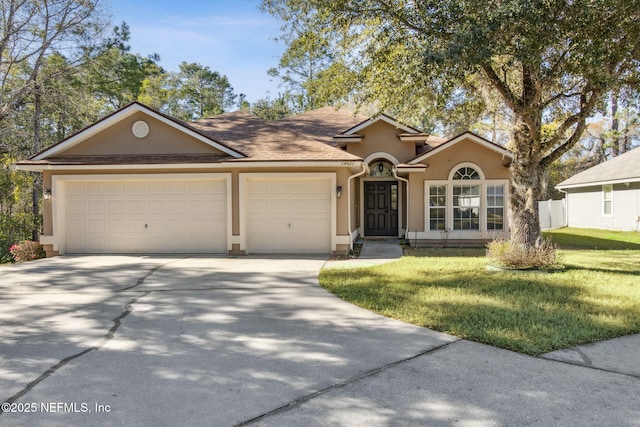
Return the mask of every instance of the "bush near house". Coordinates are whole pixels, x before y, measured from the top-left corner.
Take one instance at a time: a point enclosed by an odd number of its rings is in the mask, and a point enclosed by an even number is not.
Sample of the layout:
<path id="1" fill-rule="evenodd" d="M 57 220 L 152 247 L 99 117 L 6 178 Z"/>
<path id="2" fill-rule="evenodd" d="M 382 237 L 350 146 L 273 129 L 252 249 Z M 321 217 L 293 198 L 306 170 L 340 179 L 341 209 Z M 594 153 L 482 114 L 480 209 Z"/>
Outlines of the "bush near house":
<path id="1" fill-rule="evenodd" d="M 12 245 L 9 250 L 15 262 L 22 262 L 31 261 L 36 259 L 45 258 L 46 254 L 41 244 L 30 240 L 26 240 L 16 244 Z"/>
<path id="2" fill-rule="evenodd" d="M 487 257 L 491 262 L 503 267 L 518 269 L 525 269 L 536 268 L 542 270 L 546 270 L 556 267 L 557 256 L 555 247 L 550 239 L 541 238 L 536 246 L 533 248 L 515 246 L 508 240 L 501 240 L 493 241 L 487 244 Z"/>

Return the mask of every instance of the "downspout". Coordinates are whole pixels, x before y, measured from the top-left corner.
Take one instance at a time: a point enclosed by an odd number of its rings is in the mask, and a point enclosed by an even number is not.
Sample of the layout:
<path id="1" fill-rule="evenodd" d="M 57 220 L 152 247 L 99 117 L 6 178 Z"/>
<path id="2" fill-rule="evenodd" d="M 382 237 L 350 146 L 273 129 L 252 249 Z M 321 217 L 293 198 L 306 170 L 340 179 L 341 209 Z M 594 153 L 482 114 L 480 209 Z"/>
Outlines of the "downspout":
<path id="1" fill-rule="evenodd" d="M 397 175 L 397 169 L 394 165 L 393 170 L 393 175 L 397 180 L 405 182 L 406 186 L 406 226 L 404 238 L 408 239 L 409 230 L 410 226 L 409 219 L 410 208 L 409 201 L 409 192 L 410 192 L 408 179 L 402 178 Z"/>
<path id="2" fill-rule="evenodd" d="M 352 226 L 352 222 L 351 207 L 352 206 L 351 199 L 351 181 L 355 178 L 364 175 L 368 170 L 368 165 L 362 161 L 361 165 L 362 167 L 362 171 L 356 174 L 350 176 L 347 180 L 347 187 L 348 209 L 348 230 L 350 250 L 352 251 L 353 249 Z"/>

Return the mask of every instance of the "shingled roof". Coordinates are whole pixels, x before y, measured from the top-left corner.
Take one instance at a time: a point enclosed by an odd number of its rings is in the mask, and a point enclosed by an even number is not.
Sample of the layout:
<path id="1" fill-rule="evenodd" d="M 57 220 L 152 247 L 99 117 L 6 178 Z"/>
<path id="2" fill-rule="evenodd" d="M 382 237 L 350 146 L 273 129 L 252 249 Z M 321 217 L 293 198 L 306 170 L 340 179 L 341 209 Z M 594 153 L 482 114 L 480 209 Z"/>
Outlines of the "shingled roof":
<path id="1" fill-rule="evenodd" d="M 331 107 L 324 107 L 318 109 L 306 112 L 273 122 L 278 127 L 299 133 L 329 145 L 335 146 L 334 136 L 339 134 L 369 119 L 368 117 L 356 114 L 345 109 L 338 109 Z"/>
<path id="2" fill-rule="evenodd" d="M 240 150 L 249 157 L 232 161 L 290 161 L 295 160 L 324 161 L 360 161 L 360 158 L 322 142 L 318 139 L 310 137 L 307 133 L 301 133 L 290 130 L 283 126 L 267 122 L 245 112 L 238 111 L 199 120 L 189 124 L 200 132 L 233 148 Z M 324 130 L 332 137 L 332 130 Z"/>
<path id="3" fill-rule="evenodd" d="M 560 189 L 578 187 L 626 182 L 640 182 L 640 146 L 612 159 L 588 169 L 571 177 L 557 185 L 556 188 Z"/>

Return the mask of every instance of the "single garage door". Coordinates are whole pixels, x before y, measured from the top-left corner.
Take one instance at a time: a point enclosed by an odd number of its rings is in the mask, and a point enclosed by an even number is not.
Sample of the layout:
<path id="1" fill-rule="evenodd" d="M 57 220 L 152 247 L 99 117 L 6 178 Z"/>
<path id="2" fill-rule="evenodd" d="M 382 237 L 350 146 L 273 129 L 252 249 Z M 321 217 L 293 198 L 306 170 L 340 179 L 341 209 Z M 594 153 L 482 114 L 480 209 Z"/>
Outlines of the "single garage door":
<path id="1" fill-rule="evenodd" d="M 272 180 L 249 179 L 247 183 L 247 206 L 246 213 L 248 250 L 253 253 L 329 253 L 331 249 L 331 179 L 295 180 Z"/>
<path id="2" fill-rule="evenodd" d="M 227 211 L 226 180 L 172 180 L 150 179 L 146 180 L 70 181 L 65 183 L 66 201 L 65 221 L 67 253 L 224 253 L 227 249 Z"/>

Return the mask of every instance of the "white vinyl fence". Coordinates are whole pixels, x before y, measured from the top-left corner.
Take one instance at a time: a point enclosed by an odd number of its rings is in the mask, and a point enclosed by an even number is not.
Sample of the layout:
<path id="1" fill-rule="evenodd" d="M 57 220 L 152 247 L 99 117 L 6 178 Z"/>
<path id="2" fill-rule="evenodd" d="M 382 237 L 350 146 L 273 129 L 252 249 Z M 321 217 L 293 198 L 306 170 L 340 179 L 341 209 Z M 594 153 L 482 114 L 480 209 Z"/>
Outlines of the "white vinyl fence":
<path id="1" fill-rule="evenodd" d="M 566 225 L 566 210 L 565 199 L 561 200 L 555 200 L 539 201 L 539 211 L 540 225 L 541 229 L 552 229 L 562 227 Z"/>

